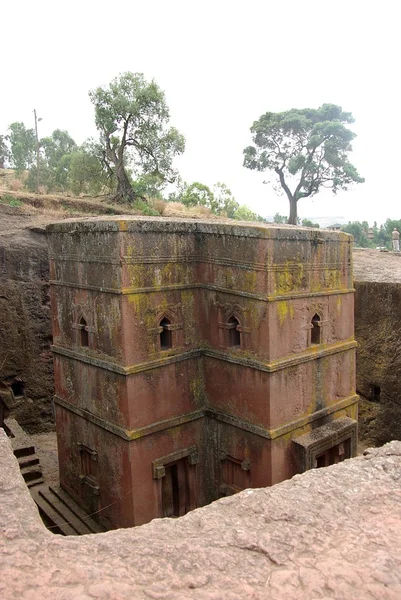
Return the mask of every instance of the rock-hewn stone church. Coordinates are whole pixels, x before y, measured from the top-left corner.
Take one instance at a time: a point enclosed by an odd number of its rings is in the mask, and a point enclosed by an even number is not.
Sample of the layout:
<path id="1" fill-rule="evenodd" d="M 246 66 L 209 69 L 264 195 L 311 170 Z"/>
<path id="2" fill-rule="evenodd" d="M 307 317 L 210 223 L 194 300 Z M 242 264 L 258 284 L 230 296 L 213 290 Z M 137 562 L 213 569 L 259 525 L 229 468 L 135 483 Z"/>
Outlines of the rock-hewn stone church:
<path id="1" fill-rule="evenodd" d="M 355 391 L 355 356 L 351 237 L 343 233 L 252 224 L 117 216 L 108 218 L 66 221 L 49 226 L 51 295 L 56 394 L 55 401 L 61 486 L 107 528 L 126 527 L 145 523 L 156 517 L 178 516 L 218 498 L 249 487 L 266 487 L 311 468 L 328 465 L 356 455 L 357 399 Z"/>

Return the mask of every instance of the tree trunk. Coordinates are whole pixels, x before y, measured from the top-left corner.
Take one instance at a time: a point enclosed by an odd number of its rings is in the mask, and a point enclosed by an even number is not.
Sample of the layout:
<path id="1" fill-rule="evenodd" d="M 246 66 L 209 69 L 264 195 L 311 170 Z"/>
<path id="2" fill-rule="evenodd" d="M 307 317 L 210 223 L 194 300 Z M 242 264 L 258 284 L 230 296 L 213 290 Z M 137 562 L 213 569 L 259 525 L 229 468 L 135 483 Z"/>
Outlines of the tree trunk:
<path id="1" fill-rule="evenodd" d="M 297 225 L 297 200 L 293 197 L 289 198 L 290 206 L 290 213 L 288 221 L 288 225 L 289 224 Z"/>
<path id="2" fill-rule="evenodd" d="M 125 171 L 124 166 L 122 162 L 116 166 L 117 190 L 114 199 L 116 202 L 123 203 L 127 203 L 134 202 L 136 197 L 134 190 L 133 190 L 128 177 Z"/>

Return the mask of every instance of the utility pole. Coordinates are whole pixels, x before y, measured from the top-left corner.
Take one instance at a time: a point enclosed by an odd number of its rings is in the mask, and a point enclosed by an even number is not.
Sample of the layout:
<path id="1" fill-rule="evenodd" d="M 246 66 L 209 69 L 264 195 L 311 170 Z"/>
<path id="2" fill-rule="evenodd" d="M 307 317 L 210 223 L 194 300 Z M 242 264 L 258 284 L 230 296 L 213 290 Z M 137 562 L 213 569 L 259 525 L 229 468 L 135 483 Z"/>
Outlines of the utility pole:
<path id="1" fill-rule="evenodd" d="M 40 121 L 43 119 L 39 118 L 38 120 L 37 116 L 36 109 L 34 109 L 35 126 L 36 140 L 36 147 L 37 179 L 37 194 L 39 194 L 40 176 L 39 170 L 40 154 L 40 149 L 38 133 L 38 121 Z"/>

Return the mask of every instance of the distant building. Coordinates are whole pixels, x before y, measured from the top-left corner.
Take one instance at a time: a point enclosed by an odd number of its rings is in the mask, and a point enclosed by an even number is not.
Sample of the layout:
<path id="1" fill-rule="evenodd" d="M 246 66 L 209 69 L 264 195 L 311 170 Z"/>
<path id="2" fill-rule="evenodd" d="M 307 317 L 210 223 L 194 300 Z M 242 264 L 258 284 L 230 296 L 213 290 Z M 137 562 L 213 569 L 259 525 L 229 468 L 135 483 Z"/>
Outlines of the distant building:
<path id="1" fill-rule="evenodd" d="M 51 288 L 56 396 L 55 400 L 61 486 L 107 528 L 126 527 L 145 523 L 156 517 L 173 517 L 245 488 L 269 486 L 308 469 L 338 462 L 356 454 L 357 398 L 355 391 L 355 342 L 353 336 L 353 287 L 351 261 L 351 236 L 331 232 L 202 221 L 113 217 L 60 223 L 49 226 Z"/>
<path id="2" fill-rule="evenodd" d="M 327 229 L 333 231 L 340 231 L 343 226 L 344 226 L 343 224 L 335 223 L 335 224 L 328 226 Z"/>

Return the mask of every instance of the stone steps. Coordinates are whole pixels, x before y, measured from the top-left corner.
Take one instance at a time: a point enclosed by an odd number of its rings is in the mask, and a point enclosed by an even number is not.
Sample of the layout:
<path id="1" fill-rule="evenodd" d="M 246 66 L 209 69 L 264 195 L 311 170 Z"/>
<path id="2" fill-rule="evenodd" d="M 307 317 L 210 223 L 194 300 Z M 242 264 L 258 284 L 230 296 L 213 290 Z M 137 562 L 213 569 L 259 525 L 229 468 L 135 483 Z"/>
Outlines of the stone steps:
<path id="1" fill-rule="evenodd" d="M 37 485 L 44 482 L 42 475 L 42 471 L 40 466 L 38 463 L 29 466 L 25 466 L 21 467 L 21 473 L 29 489 L 34 486 L 32 485 Z"/>
<path id="2" fill-rule="evenodd" d="M 39 459 L 36 454 L 35 448 L 30 441 L 29 437 L 14 419 L 5 419 L 5 423 L 7 428 L 7 434 L 10 439 L 14 454 L 18 461 L 23 478 L 29 488 L 35 487 L 44 483 Z"/>
<path id="3" fill-rule="evenodd" d="M 83 535 L 103 532 L 106 530 L 87 514 L 60 486 L 53 485 L 51 486 L 42 486 L 35 490 L 31 490 L 31 494 L 38 507 L 41 514 L 50 531 L 64 535 Z"/>

